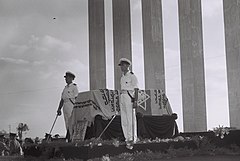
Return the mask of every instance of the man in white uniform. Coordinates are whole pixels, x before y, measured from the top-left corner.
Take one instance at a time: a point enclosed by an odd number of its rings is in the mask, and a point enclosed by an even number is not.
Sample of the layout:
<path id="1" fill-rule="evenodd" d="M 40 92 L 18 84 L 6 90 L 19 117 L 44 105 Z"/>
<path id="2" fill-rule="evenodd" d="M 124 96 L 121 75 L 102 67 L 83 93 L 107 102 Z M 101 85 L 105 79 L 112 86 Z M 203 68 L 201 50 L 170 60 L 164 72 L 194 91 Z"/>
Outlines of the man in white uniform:
<path id="1" fill-rule="evenodd" d="M 132 98 L 130 97 L 134 97 L 134 88 L 138 88 L 138 81 L 136 76 L 129 70 L 129 66 L 131 65 L 131 61 L 125 58 L 121 58 L 118 65 L 121 67 L 122 75 L 120 85 L 121 83 L 121 90 L 120 105 L 121 123 L 125 139 L 125 140 L 127 144 L 127 148 L 131 149 L 133 148 L 132 143 L 137 141 L 137 129 L 136 116 L 134 112 L 133 114 L 133 107 Z M 134 128 L 133 130 L 133 126 L 134 124 Z M 134 135 L 133 133 L 134 131 Z"/>
<path id="2" fill-rule="evenodd" d="M 71 72 L 67 71 L 64 77 L 67 84 L 63 90 L 60 102 L 59 101 L 59 106 L 57 112 L 58 116 L 60 116 L 62 112 L 61 111 L 62 107 L 63 108 L 63 112 L 64 116 L 65 124 L 67 132 L 67 136 L 66 137 L 68 140 L 68 142 L 70 138 L 69 129 L 69 120 L 71 116 L 75 101 L 75 100 L 78 95 L 78 90 L 77 86 L 73 81 L 75 77 L 75 75 Z"/>

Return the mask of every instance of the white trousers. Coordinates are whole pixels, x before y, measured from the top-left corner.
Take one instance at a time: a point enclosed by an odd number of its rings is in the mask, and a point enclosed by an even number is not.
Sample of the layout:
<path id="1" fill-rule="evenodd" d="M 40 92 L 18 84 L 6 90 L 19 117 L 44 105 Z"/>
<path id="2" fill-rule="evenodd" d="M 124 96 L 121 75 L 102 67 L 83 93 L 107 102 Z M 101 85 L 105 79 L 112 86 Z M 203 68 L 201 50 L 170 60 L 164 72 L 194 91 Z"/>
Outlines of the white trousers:
<path id="1" fill-rule="evenodd" d="M 129 95 L 127 94 L 121 94 L 120 102 L 120 106 L 121 122 L 122 127 L 124 136 L 125 137 L 125 141 L 132 141 L 136 142 L 137 140 L 137 129 L 136 114 L 134 109 L 133 111 L 131 99 Z M 134 129 L 134 131 L 133 131 L 133 127 Z M 133 135 L 133 132 L 135 133 Z M 133 117 L 133 122 L 132 120 Z M 134 124 L 134 127 L 133 126 Z M 134 136 L 134 139 L 133 137 Z"/>
<path id="2" fill-rule="evenodd" d="M 65 123 L 66 130 L 70 129 L 69 128 L 69 120 L 71 116 L 73 108 L 74 105 L 69 101 L 65 102 L 64 101 L 63 110 L 63 111 Z"/>

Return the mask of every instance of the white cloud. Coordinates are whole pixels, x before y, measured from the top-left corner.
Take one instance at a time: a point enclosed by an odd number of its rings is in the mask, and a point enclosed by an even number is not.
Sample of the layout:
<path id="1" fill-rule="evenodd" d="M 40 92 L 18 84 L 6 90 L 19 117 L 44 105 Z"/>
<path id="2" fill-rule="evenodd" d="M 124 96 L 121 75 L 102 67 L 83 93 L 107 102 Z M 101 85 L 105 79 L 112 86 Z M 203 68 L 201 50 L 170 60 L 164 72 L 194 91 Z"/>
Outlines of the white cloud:
<path id="1" fill-rule="evenodd" d="M 43 37 L 42 42 L 43 44 L 42 45 L 49 48 L 56 48 L 60 50 L 66 51 L 70 51 L 74 46 L 69 42 L 65 42 L 61 40 L 51 36 L 47 35 Z"/>
<path id="2" fill-rule="evenodd" d="M 9 53 L 4 54 L 6 55 L 10 58 L 16 59 L 20 59 L 31 62 L 35 65 L 42 65 L 44 61 L 45 62 L 52 63 L 56 62 L 58 60 L 64 61 L 68 61 L 72 59 L 81 58 L 83 57 L 79 56 L 80 47 L 78 47 L 74 44 L 70 42 L 65 41 L 49 35 L 46 35 L 42 37 L 34 36 L 36 35 L 31 35 L 28 40 L 24 42 L 12 44 L 10 45 L 10 49 Z M 83 61 L 81 62 L 87 62 L 83 59 L 79 59 Z"/>
<path id="3" fill-rule="evenodd" d="M 26 45 L 12 44 L 11 43 L 10 48 L 14 50 L 16 54 L 20 54 L 26 52 L 28 49 L 29 51 L 29 46 Z"/>
<path id="4" fill-rule="evenodd" d="M 35 66 L 40 66 L 46 64 L 45 61 L 41 60 L 39 61 L 34 61 L 32 64 Z"/>
<path id="5" fill-rule="evenodd" d="M 15 59 L 11 58 L 1 57 L 0 60 L 1 61 L 8 63 L 17 64 L 19 65 L 24 64 L 29 64 L 29 62 L 25 60 L 21 59 Z"/>

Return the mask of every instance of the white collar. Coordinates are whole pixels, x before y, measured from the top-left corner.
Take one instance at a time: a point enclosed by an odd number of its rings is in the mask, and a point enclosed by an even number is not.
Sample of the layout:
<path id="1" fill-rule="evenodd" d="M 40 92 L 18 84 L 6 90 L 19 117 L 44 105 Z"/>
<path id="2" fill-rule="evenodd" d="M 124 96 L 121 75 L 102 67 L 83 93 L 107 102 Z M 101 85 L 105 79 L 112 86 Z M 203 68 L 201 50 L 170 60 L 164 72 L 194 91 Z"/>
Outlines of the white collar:
<path id="1" fill-rule="evenodd" d="M 127 74 L 122 73 L 123 76 L 125 76 L 129 74 L 130 72 L 130 70 L 127 70 L 129 71 L 125 73 Z"/>
<path id="2" fill-rule="evenodd" d="M 67 83 L 66 87 L 69 87 L 74 84 L 73 82 L 68 85 Z"/>

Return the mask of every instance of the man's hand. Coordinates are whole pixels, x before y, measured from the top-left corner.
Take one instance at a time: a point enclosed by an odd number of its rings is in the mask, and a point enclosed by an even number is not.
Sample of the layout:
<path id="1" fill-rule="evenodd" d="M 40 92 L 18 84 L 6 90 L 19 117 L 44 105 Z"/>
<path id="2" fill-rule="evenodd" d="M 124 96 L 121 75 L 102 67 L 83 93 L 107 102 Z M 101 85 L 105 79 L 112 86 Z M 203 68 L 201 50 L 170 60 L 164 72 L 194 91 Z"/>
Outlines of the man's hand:
<path id="1" fill-rule="evenodd" d="M 62 98 L 59 103 L 59 105 L 57 111 L 57 115 L 60 116 L 62 114 L 61 109 L 63 105 L 64 101 Z"/>
<path id="2" fill-rule="evenodd" d="M 57 114 L 59 117 L 62 113 L 61 110 L 57 110 Z"/>

